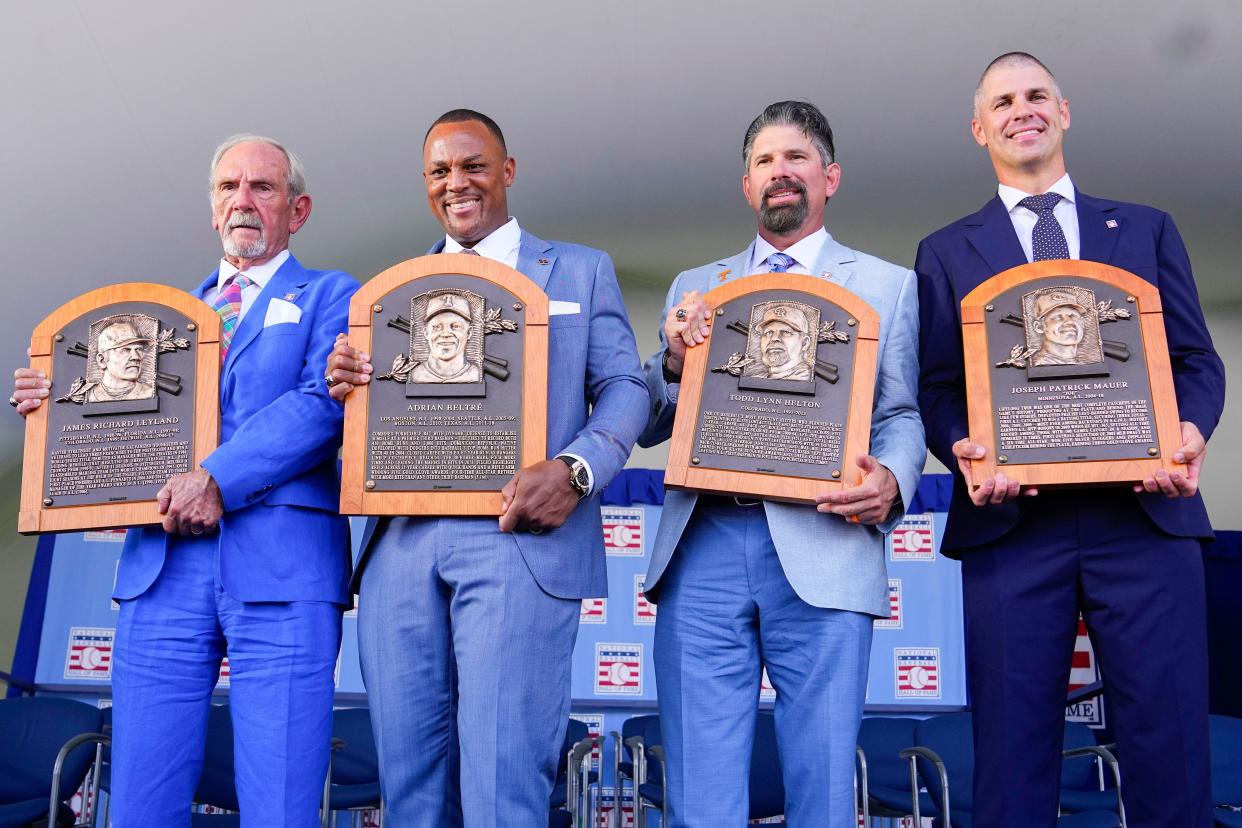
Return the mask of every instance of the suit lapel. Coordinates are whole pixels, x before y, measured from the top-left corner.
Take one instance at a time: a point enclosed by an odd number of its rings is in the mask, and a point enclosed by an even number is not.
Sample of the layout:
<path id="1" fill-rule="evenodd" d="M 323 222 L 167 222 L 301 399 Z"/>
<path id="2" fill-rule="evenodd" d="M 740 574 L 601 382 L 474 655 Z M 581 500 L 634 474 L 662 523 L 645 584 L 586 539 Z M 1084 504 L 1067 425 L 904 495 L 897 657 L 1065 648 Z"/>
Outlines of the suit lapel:
<path id="1" fill-rule="evenodd" d="M 967 220 L 966 236 L 970 243 L 982 257 L 994 274 L 1027 263 L 1026 258 L 1009 216 L 1000 198 L 996 195 L 977 213 Z"/>
<path id="2" fill-rule="evenodd" d="M 728 258 L 717 261 L 714 265 L 714 272 L 709 278 L 705 291 L 709 291 L 729 282 L 749 275 L 749 265 L 753 256 L 754 241 L 748 248 L 740 253 Z"/>
<path id="3" fill-rule="evenodd" d="M 224 373 L 229 372 L 238 357 L 257 336 L 264 326 L 267 308 L 271 298 L 281 296 L 286 293 L 300 293 L 308 281 L 308 274 L 291 254 L 286 261 L 272 277 L 243 318 L 230 345 L 224 367 Z"/>
<path id="4" fill-rule="evenodd" d="M 521 234 L 521 240 L 517 265 L 516 269 L 532 280 L 542 290 L 546 291 L 547 282 L 554 267 L 557 257 L 551 244 L 542 240 L 523 230 Z"/>
<path id="5" fill-rule="evenodd" d="M 197 298 L 203 299 L 207 291 L 217 286 L 219 274 L 218 267 L 211 275 L 194 289 L 190 293 Z"/>
<path id="6" fill-rule="evenodd" d="M 1115 215 L 1116 204 L 1110 202 L 1096 199 L 1076 191 L 1077 211 L 1079 224 L 1080 244 L 1079 259 L 1109 263 L 1122 230 L 1121 223 L 1122 219 Z"/>
<path id="7" fill-rule="evenodd" d="M 844 287 L 854 273 L 850 265 L 857 261 L 857 254 L 851 249 L 839 243 L 829 234 L 821 248 L 810 274 L 824 279 Z"/>

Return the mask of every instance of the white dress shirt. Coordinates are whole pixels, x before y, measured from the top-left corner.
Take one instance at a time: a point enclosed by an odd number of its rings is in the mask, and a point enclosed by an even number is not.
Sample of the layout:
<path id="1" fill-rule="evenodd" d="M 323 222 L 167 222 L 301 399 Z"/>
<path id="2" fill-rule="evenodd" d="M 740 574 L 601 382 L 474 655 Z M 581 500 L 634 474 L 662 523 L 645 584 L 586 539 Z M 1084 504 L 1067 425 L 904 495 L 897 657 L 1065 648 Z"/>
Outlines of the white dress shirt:
<path id="1" fill-rule="evenodd" d="M 253 282 L 242 289 L 242 302 L 238 318 L 239 324 L 271 278 L 291 255 L 287 249 L 282 251 L 266 263 L 252 266 L 243 273 Z M 219 273 L 216 287 L 206 292 L 202 300 L 212 306 L 226 284 L 239 270 L 222 257 L 219 267 Z"/>
<path id="2" fill-rule="evenodd" d="M 795 263 L 786 272 L 811 275 L 811 271 L 828 236 L 827 231 L 822 227 L 815 232 L 805 237 L 786 249 L 779 251 L 761 236 L 757 235 L 750 267 L 744 275 L 771 272 L 766 260 L 773 253 L 780 252 L 795 259 Z"/>
<path id="3" fill-rule="evenodd" d="M 475 244 L 472 249 L 479 256 L 491 259 L 516 269 L 521 245 L 521 230 L 516 218 L 510 217 L 506 223 Z M 595 489 L 593 471 L 588 461 L 580 456 L 566 451 L 559 454 L 581 461 L 586 468 L 588 479 L 588 489 L 584 498 L 592 495 Z M 443 253 L 461 253 L 465 248 L 450 236 L 446 235 Z"/>
<path id="4" fill-rule="evenodd" d="M 1067 244 L 1070 259 L 1080 259 L 1080 237 L 1078 219 L 1075 203 L 1075 189 L 1067 172 L 1046 191 L 1059 194 L 1063 197 L 1053 209 L 1053 215 L 1061 226 Z M 1033 261 L 1033 230 L 1038 217 L 1035 211 L 1019 206 L 1018 202 L 1031 195 L 1044 195 L 1028 193 L 1001 183 L 998 187 L 998 194 L 1009 214 L 1011 221 L 1028 262 Z"/>

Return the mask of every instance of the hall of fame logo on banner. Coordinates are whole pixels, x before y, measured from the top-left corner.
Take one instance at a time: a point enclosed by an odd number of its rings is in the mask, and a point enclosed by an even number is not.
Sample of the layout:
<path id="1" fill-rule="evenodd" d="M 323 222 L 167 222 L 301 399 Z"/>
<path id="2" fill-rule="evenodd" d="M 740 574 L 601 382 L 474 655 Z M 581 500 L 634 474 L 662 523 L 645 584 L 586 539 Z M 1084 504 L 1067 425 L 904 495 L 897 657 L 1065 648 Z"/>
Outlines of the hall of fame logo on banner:
<path id="1" fill-rule="evenodd" d="M 657 606 L 646 599 L 644 590 L 645 574 L 635 574 L 634 581 L 634 615 L 633 624 L 638 625 L 654 625 L 656 621 Z"/>
<path id="2" fill-rule="evenodd" d="M 618 556 L 641 557 L 643 553 L 644 515 L 642 507 L 601 506 L 601 513 L 605 548 L 607 555 Z"/>
<path id="3" fill-rule="evenodd" d="M 598 739 L 602 736 L 603 720 L 603 714 L 589 714 L 570 712 L 570 718 L 588 725 L 588 736 Z M 600 766 L 602 738 L 596 744 L 591 753 L 591 770 L 598 770 Z"/>
<path id="4" fill-rule="evenodd" d="M 643 653 L 643 646 L 640 642 L 635 644 L 619 643 L 596 643 L 596 664 L 595 695 L 642 695 Z"/>
<path id="5" fill-rule="evenodd" d="M 219 670 L 217 683 L 216 687 L 229 687 L 231 682 L 231 671 L 228 656 L 222 658 Z"/>
<path id="6" fill-rule="evenodd" d="M 581 600 L 579 624 L 605 624 L 607 620 L 607 599 L 600 597 L 595 598 L 586 598 Z"/>
<path id="7" fill-rule="evenodd" d="M 894 648 L 896 689 L 895 697 L 940 698 L 939 674 L 939 648 Z"/>
<path id="8" fill-rule="evenodd" d="M 102 628 L 72 627 L 69 632 L 69 636 L 64 677 L 68 679 L 110 680 L 111 674 L 113 648 L 115 628 Z"/>
<path id="9" fill-rule="evenodd" d="M 935 561 L 933 518 L 931 514 L 906 515 L 892 532 L 890 537 L 891 549 L 891 561 Z"/>
<path id="10" fill-rule="evenodd" d="M 634 794 L 632 790 L 626 790 L 622 793 L 620 819 L 614 821 L 614 814 L 617 805 L 615 791 L 609 790 L 600 792 L 596 811 L 595 828 L 635 828 L 635 809 Z"/>
<path id="11" fill-rule="evenodd" d="M 104 529 L 88 531 L 83 533 L 83 539 L 88 542 L 123 543 L 126 537 L 127 529 Z"/>
<path id="12" fill-rule="evenodd" d="M 777 693 L 767 673 L 766 666 L 761 671 L 761 682 L 759 696 L 760 701 L 768 702 L 776 699 Z"/>
<path id="13" fill-rule="evenodd" d="M 903 625 L 902 580 L 889 578 L 887 590 L 888 598 L 888 608 L 889 614 L 887 618 L 874 618 L 873 627 L 878 629 L 882 628 L 889 629 L 901 629 Z"/>
<path id="14" fill-rule="evenodd" d="M 1098 680 L 1100 676 L 1092 644 L 1084 620 L 1080 617 L 1078 623 L 1069 682 L 1067 690 L 1071 693 Z M 1098 696 L 1066 706 L 1066 721 L 1086 724 L 1094 729 L 1104 728 L 1104 719 L 1103 696 Z"/>

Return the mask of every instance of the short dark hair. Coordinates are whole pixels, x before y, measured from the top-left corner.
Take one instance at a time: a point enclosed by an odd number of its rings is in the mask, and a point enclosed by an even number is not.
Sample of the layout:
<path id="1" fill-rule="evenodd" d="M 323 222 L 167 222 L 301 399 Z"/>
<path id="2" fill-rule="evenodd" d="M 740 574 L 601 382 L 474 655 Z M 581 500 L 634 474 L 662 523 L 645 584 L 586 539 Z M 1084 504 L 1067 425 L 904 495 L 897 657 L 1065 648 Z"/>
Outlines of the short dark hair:
<path id="1" fill-rule="evenodd" d="M 448 123 L 477 122 L 482 124 L 498 141 L 503 152 L 507 157 L 507 149 L 503 133 L 498 124 L 491 118 L 484 114 L 474 110 L 463 108 L 448 111 L 435 120 L 428 129 L 424 137 L 424 145 L 431 131 L 437 126 Z"/>
<path id="2" fill-rule="evenodd" d="M 1058 100 L 1062 97 L 1060 89 L 1055 77 L 1049 68 L 1041 61 L 1030 53 L 1019 51 L 1011 51 L 998 56 L 989 63 L 981 75 L 977 84 L 974 97 L 974 116 L 978 117 L 984 80 L 993 69 L 998 67 L 1024 64 L 1032 64 L 1041 68 L 1051 79 L 1054 91 Z"/>
<path id="3" fill-rule="evenodd" d="M 786 100 L 768 105 L 750 125 L 745 134 L 743 145 L 743 164 L 748 168 L 754 141 L 759 132 L 767 126 L 778 125 L 794 126 L 812 141 L 820 155 L 824 168 L 835 161 L 835 149 L 832 130 L 827 119 L 815 105 L 805 101 Z"/>

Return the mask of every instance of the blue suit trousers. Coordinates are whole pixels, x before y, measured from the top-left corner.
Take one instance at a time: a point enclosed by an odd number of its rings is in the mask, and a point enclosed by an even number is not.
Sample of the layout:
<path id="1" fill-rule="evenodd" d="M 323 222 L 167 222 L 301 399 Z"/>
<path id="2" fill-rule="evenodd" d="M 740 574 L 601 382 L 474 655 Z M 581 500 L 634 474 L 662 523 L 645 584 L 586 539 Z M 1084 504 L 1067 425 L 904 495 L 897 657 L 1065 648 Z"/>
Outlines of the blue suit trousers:
<path id="1" fill-rule="evenodd" d="M 789 584 L 772 541 L 762 506 L 740 507 L 729 498 L 701 498 L 662 580 L 655 635 L 655 661 L 663 742 L 667 760 L 669 826 L 744 827 L 749 814 L 748 783 L 762 666 L 776 689 L 775 722 L 785 790 L 788 826 L 854 826 L 853 770 L 856 740 L 864 703 L 872 632 L 872 617 L 860 613 L 815 607 L 802 600 Z"/>
<path id="2" fill-rule="evenodd" d="M 543 828 L 549 823 L 549 800 L 569 714 L 571 657 L 576 638 L 580 600 L 556 598 L 539 588 L 512 535 L 499 532 L 495 519 L 395 519 L 380 524 L 363 571 L 359 600 L 359 652 L 375 730 L 387 820 L 404 828 L 459 826 L 505 826 Z"/>
<path id="3" fill-rule="evenodd" d="M 319 825 L 318 812 L 328 762 L 335 666 L 341 638 L 341 606 L 326 601 L 242 602 L 230 597 L 221 587 L 217 538 L 175 539 L 156 582 L 138 597 L 121 601 L 114 668 L 112 824 L 117 828 L 189 828 L 191 801 L 201 773 L 208 709 L 223 655 L 230 660 L 230 707 L 235 736 L 235 774 L 242 826 L 308 828 Z"/>

